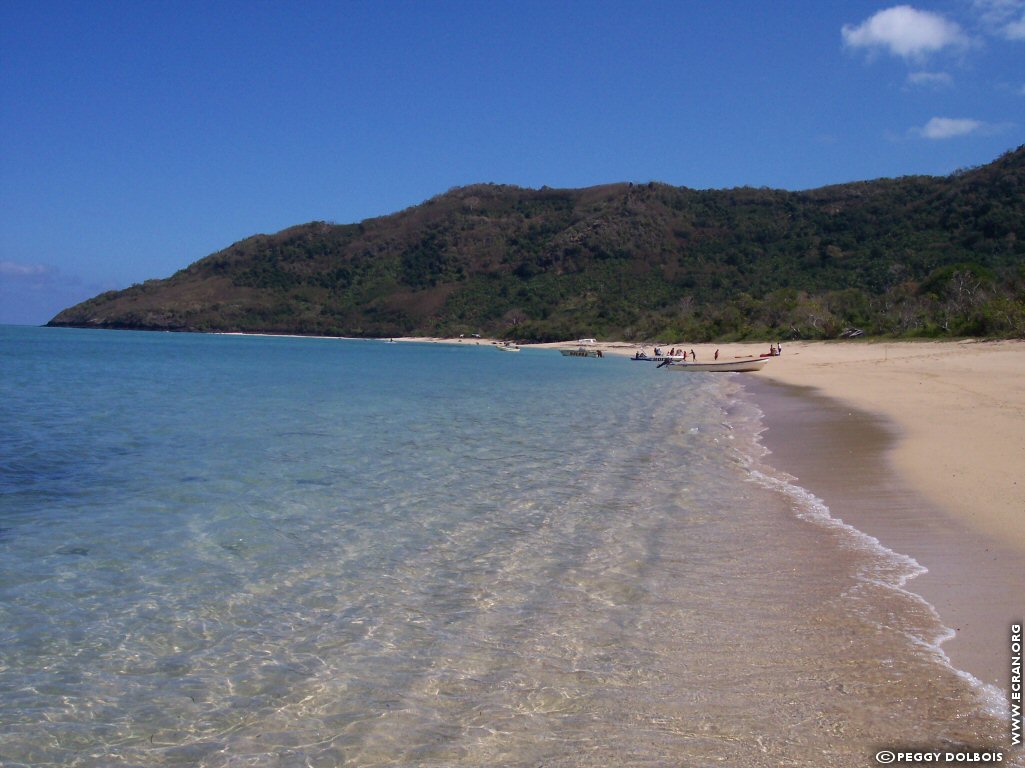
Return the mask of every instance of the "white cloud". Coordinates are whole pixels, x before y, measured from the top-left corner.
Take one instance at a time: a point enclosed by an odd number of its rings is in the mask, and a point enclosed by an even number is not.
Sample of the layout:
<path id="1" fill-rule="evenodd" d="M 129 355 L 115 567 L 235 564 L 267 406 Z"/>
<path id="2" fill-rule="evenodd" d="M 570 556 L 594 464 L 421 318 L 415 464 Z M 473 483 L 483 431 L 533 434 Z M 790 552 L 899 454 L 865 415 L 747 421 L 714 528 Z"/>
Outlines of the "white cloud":
<path id="1" fill-rule="evenodd" d="M 888 50 L 891 54 L 905 58 L 917 58 L 950 47 L 966 47 L 972 42 L 958 24 L 938 14 L 919 10 L 907 5 L 899 5 L 876 13 L 859 25 L 843 25 L 842 32 L 844 44 L 850 47 L 871 50 L 881 49 Z"/>
<path id="2" fill-rule="evenodd" d="M 1004 37 L 1010 40 L 1025 40 L 1025 0 L 975 0 L 973 6 L 979 13 L 980 20 L 989 33 Z"/>
<path id="3" fill-rule="evenodd" d="M 49 267 L 37 264 L 21 264 L 14 261 L 0 261 L 0 275 L 16 279 L 40 277 L 47 275 L 52 271 Z"/>
<path id="4" fill-rule="evenodd" d="M 1025 14 L 1023 14 L 1021 19 L 1007 24 L 1003 29 L 1004 34 L 1008 39 L 1025 41 Z"/>
<path id="5" fill-rule="evenodd" d="M 18 262 L 7 259 L 0 259 L 0 324 L 25 324 L 34 325 L 46 322 L 61 310 L 83 301 L 113 287 L 84 281 L 79 276 L 63 274 L 58 268 L 49 265 Z"/>
<path id="6" fill-rule="evenodd" d="M 907 78 L 909 85 L 933 88 L 944 88 L 953 85 L 953 79 L 947 72 L 932 72 L 920 71 L 910 73 Z"/>
<path id="7" fill-rule="evenodd" d="M 986 126 L 982 121 L 966 118 L 955 118 L 933 117 L 924 127 L 915 131 L 925 138 L 939 140 L 969 135 L 983 130 Z"/>

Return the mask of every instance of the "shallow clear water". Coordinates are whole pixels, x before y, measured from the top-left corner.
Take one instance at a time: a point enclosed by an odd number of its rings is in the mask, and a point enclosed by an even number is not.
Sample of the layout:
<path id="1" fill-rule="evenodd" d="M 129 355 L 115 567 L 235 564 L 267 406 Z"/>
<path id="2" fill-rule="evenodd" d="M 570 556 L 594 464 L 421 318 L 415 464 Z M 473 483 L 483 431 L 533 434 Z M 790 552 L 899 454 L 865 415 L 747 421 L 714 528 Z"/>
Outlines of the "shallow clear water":
<path id="1" fill-rule="evenodd" d="M 1004 726 L 982 691 L 947 666 L 934 644 L 946 631 L 928 605 L 900 588 L 918 565 L 829 520 L 820 504 L 760 462 L 759 417 L 733 376 L 673 375 L 622 359 L 569 359 L 542 350 L 503 355 L 486 346 L 391 345 L 359 341 L 0 328 L 0 763 L 7 765 L 174 765 L 230 766 L 441 765 L 865 765 L 880 745 L 998 744 Z"/>

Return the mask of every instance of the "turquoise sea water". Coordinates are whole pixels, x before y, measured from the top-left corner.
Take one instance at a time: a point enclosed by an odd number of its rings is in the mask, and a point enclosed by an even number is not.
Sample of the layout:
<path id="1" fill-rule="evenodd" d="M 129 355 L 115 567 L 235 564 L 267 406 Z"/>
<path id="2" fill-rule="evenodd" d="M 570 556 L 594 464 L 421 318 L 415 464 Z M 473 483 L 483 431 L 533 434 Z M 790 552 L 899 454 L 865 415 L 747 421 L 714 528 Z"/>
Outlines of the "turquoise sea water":
<path id="1" fill-rule="evenodd" d="M 929 606 L 900 588 L 918 566 L 831 522 L 820 504 L 766 465 L 757 441 L 761 416 L 734 376 L 674 375 L 622 359 L 569 359 L 547 350 L 504 354 L 484 345 L 389 345 L 370 341 L 137 333 L 6 327 L 0 338 L 0 764 L 33 766 L 650 765 L 865 765 L 879 744 L 993 743 L 1003 726 L 982 691 L 947 666 L 934 643 L 946 632 Z"/>

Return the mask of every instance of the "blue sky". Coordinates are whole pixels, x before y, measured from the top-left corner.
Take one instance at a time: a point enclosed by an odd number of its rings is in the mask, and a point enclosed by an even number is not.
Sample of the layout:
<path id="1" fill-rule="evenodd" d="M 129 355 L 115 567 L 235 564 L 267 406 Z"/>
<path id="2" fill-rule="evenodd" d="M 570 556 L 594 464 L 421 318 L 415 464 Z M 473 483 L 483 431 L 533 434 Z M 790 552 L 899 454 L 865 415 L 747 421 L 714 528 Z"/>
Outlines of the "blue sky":
<path id="1" fill-rule="evenodd" d="M 616 181 L 659 181 L 698 189 L 751 185 L 803 189 L 855 180 L 916 174 L 941 174 L 990 161 L 1025 142 L 1025 0 L 941 0 L 903 4 L 853 1 L 717 2 L 352 2 L 84 1 L 8 0 L 0 4 L 0 323 L 43 323 L 60 309 L 107 289 L 164 276 L 249 235 L 318 219 L 346 223 L 397 211 L 458 185 L 480 182 L 576 187 Z"/>

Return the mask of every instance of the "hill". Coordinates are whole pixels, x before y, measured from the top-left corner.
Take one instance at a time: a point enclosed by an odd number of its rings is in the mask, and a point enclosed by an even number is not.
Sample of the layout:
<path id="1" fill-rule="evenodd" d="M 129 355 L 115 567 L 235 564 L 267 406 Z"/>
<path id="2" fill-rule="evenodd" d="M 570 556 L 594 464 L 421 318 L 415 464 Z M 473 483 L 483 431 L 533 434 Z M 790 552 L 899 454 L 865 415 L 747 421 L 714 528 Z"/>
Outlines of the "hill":
<path id="1" fill-rule="evenodd" d="M 1025 336 L 1025 145 L 987 165 L 943 177 L 908 177 L 853 183 L 800 192 L 765 189 L 696 190 L 655 183 L 624 183 L 581 189 L 529 189 L 487 183 L 454 189 L 401 212 L 348 225 L 314 222 L 242 240 L 167 277 L 101 295 L 59 313 L 48 325 L 190 331 L 234 331 L 366 336 L 483 334 L 527 340 L 556 340 L 588 336 L 631 339 L 828 338 L 848 334 Z"/>

